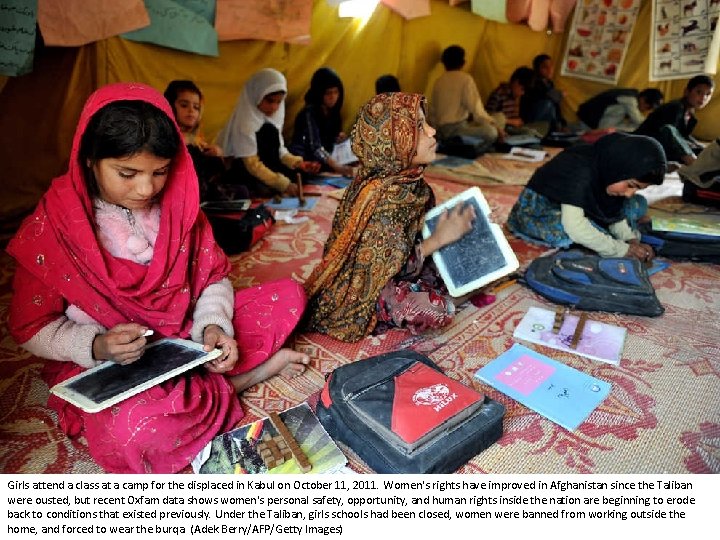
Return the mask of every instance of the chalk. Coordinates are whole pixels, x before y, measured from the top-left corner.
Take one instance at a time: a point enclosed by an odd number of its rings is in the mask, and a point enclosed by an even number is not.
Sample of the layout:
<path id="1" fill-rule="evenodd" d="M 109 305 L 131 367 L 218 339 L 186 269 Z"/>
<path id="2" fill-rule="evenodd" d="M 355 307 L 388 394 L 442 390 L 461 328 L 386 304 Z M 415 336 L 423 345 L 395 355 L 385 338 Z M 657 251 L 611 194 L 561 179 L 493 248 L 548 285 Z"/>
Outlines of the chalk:
<path id="1" fill-rule="evenodd" d="M 143 337 L 148 337 L 153 335 L 154 333 L 155 332 L 151 329 L 147 329 L 143 335 Z"/>

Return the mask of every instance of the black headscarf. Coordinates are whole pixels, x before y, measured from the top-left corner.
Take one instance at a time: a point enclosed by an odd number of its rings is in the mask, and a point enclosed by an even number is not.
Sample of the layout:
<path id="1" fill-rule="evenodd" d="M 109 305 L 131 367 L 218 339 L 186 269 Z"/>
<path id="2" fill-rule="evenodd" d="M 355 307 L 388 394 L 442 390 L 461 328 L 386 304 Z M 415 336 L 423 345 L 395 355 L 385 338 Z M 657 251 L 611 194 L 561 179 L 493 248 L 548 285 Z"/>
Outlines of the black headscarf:
<path id="1" fill-rule="evenodd" d="M 589 218 L 601 225 L 608 225 L 622 219 L 624 197 L 612 196 L 607 193 L 607 187 L 617 182 L 634 178 L 643 183 L 659 185 L 663 182 L 666 169 L 665 154 L 660 144 L 654 139 L 644 136 L 616 133 L 612 133 L 601 138 L 593 144 L 581 144 L 568 148 L 536 171 L 530 180 L 527 187 L 557 203 L 581 207 Z"/>
<path id="2" fill-rule="evenodd" d="M 341 80 L 335 71 L 327 67 L 321 67 L 314 72 L 309 88 L 304 97 L 305 102 L 313 115 L 320 132 L 320 136 L 323 146 L 326 150 L 331 151 L 338 135 L 342 129 L 342 123 L 340 113 L 344 98 L 344 88 Z M 339 96 L 335 106 L 325 114 L 322 109 L 324 94 L 329 88 L 338 88 Z"/>

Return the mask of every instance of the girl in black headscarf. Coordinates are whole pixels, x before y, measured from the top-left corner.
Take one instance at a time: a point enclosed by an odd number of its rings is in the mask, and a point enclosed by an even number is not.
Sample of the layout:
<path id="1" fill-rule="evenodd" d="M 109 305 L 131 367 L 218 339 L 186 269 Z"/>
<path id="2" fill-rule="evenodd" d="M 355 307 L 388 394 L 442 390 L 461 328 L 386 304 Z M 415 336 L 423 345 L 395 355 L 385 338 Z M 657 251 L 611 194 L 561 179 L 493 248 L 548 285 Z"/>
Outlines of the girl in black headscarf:
<path id="1" fill-rule="evenodd" d="M 335 161 L 331 156 L 335 144 L 341 142 L 347 138 L 342 131 L 342 123 L 340 113 L 344 97 L 344 90 L 342 82 L 336 72 L 330 68 L 324 67 L 316 70 L 312 77 L 310 87 L 304 97 L 306 105 L 298 114 L 295 121 L 292 143 L 289 147 L 290 151 L 310 161 L 317 161 L 323 164 L 323 169 L 333 171 L 346 176 L 352 176 L 352 168 Z"/>
<path id="2" fill-rule="evenodd" d="M 650 247 L 639 242 L 639 232 L 633 228 L 637 219 L 643 216 L 647 208 L 647 201 L 635 192 L 652 184 L 658 185 L 662 183 L 666 169 L 665 153 L 659 143 L 650 137 L 613 133 L 603 137 L 593 144 L 578 145 L 565 150 L 535 172 L 512 209 L 507 222 L 508 227 L 513 234 L 529 241 L 560 248 L 567 248 L 573 243 L 582 245 L 604 257 L 630 256 L 645 261 L 652 260 L 654 253 Z"/>

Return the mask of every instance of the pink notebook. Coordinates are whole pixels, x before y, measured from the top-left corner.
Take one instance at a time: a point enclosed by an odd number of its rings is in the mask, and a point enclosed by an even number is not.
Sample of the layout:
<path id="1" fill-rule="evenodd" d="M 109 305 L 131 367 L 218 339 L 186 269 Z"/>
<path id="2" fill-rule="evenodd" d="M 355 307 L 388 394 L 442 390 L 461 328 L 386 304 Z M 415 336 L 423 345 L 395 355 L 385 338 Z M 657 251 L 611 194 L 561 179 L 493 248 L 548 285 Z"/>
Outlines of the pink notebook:
<path id="1" fill-rule="evenodd" d="M 570 345 L 580 316 L 570 314 L 566 314 L 559 332 L 553 333 L 553 326 L 556 312 L 538 307 L 531 307 L 518 325 L 513 335 L 514 338 L 577 354 L 591 359 L 618 365 L 621 358 L 627 332 L 625 328 L 587 319 L 576 348 L 571 348 Z"/>

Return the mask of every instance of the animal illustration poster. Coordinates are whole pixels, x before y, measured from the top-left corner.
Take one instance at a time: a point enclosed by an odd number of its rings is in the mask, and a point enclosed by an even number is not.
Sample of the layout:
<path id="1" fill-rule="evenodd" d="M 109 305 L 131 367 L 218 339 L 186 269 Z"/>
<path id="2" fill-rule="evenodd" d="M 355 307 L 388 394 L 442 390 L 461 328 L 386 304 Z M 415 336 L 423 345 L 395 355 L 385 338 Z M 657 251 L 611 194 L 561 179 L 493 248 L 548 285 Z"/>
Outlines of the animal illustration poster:
<path id="1" fill-rule="evenodd" d="M 617 84 L 641 2 L 641 0 L 578 0 L 567 43 L 561 71 L 562 75 L 591 80 L 609 84 Z"/>
<path id="2" fill-rule="evenodd" d="M 708 73 L 715 74 L 717 65 L 720 42 L 720 30 L 716 27 L 720 13 L 720 0 L 654 0 L 651 35 L 650 68 L 650 81 L 689 78 L 697 74 Z"/>

